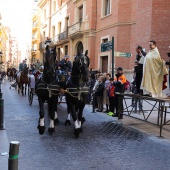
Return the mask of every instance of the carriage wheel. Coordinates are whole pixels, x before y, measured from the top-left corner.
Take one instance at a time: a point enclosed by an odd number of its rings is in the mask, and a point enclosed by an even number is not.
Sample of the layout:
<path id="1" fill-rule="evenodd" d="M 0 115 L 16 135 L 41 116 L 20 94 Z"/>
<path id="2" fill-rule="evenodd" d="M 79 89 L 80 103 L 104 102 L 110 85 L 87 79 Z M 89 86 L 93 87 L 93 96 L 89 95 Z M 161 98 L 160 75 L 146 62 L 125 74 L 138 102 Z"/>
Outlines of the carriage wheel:
<path id="1" fill-rule="evenodd" d="M 32 105 L 33 99 L 33 94 L 30 90 L 28 93 L 28 100 L 30 105 Z"/>

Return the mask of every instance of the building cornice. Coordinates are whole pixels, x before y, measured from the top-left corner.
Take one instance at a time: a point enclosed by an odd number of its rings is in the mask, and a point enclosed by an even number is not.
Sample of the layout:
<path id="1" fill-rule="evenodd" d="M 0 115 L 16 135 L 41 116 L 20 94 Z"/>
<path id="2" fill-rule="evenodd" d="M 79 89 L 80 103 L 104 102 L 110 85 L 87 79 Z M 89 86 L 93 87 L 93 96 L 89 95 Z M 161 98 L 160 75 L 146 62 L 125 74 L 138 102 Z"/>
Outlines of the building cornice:
<path id="1" fill-rule="evenodd" d="M 136 21 L 131 21 L 133 22 L 118 22 L 110 25 L 97 30 L 95 31 L 97 32 L 95 33 L 100 32 L 107 29 L 118 26 L 123 26 L 132 25 L 136 24 Z"/>

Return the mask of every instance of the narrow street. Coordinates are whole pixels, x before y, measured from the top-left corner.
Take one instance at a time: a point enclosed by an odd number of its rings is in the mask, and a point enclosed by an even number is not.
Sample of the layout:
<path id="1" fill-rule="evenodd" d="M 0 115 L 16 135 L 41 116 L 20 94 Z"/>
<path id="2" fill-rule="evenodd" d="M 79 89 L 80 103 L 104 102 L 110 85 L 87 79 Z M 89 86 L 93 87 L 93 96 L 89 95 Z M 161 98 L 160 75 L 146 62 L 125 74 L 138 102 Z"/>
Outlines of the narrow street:
<path id="1" fill-rule="evenodd" d="M 84 115 L 86 119 L 83 130 L 83 134 L 80 135 L 79 139 L 75 139 L 73 132 L 73 121 L 71 126 L 65 126 L 64 123 L 67 116 L 66 109 L 66 104 L 60 104 L 58 107 L 58 111 L 60 123 L 56 128 L 56 135 L 50 136 L 47 131 L 48 125 L 48 119 L 46 113 L 46 130 L 44 135 L 39 135 L 37 125 L 39 116 L 38 114 L 39 110 L 37 97 L 35 96 L 31 107 L 28 103 L 28 97 L 17 93 L 15 89 L 9 89 L 10 85 L 8 81 L 4 84 L 2 84 L 2 88 L 4 103 L 5 125 L 9 142 L 12 141 L 20 141 L 19 158 L 19 170 L 63 170 L 67 169 L 72 170 L 76 169 L 83 170 L 95 169 L 98 170 L 107 170 L 109 169 L 120 170 L 124 169 L 129 170 L 144 169 L 149 170 L 154 169 L 160 169 L 165 170 L 170 169 L 170 165 L 169 161 L 170 157 L 170 143 L 168 140 L 162 139 L 149 135 L 143 133 L 117 122 L 112 118 L 103 113 L 91 113 L 92 109 L 91 106 L 87 105 L 84 111 Z"/>

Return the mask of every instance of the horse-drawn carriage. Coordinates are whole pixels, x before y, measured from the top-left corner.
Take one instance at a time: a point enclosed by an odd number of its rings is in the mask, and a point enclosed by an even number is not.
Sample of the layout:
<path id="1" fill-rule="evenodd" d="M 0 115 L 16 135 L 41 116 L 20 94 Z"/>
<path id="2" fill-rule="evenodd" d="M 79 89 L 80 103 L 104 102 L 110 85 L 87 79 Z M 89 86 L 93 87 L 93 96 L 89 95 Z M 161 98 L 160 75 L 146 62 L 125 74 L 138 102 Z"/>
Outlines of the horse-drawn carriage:
<path id="1" fill-rule="evenodd" d="M 44 118 L 45 112 L 44 107 L 44 103 L 47 102 L 48 106 L 48 114 L 50 118 L 50 124 L 48 130 L 50 134 L 55 132 L 55 125 L 58 120 L 57 111 L 57 104 L 59 95 L 64 92 L 66 98 L 66 102 L 69 112 L 67 113 L 71 113 L 72 118 L 74 122 L 74 131 L 75 137 L 79 137 L 79 135 L 82 131 L 82 125 L 84 121 L 83 114 L 83 109 L 84 109 L 89 91 L 89 87 L 86 86 L 88 79 L 88 63 L 86 56 L 81 53 L 78 53 L 73 62 L 73 65 L 71 75 L 69 78 L 65 75 L 57 72 L 54 67 L 54 63 L 56 55 L 55 50 L 47 49 L 45 56 L 44 70 L 42 76 L 36 80 L 35 87 L 35 93 L 38 97 L 39 107 L 39 118 L 38 125 L 39 135 L 43 135 L 45 131 L 45 123 Z M 34 90 L 33 92 L 30 87 L 29 96 L 29 104 L 32 104 L 34 94 Z"/>

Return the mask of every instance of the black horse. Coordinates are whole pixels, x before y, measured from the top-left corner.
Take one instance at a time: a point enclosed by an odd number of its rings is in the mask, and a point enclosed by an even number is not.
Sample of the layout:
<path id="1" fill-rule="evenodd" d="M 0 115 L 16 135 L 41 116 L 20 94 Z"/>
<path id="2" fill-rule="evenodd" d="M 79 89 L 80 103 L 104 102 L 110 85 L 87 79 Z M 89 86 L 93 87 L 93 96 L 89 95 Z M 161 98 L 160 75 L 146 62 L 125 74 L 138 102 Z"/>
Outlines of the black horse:
<path id="1" fill-rule="evenodd" d="M 55 131 L 55 124 L 57 121 L 58 120 L 56 114 L 58 98 L 58 96 L 60 88 L 58 85 L 58 82 L 55 70 L 54 61 L 54 59 L 56 55 L 56 51 L 53 49 L 46 48 L 45 57 L 44 70 L 41 78 L 37 81 L 36 86 L 36 93 L 38 97 L 39 107 L 40 111 L 39 112 L 39 116 L 40 116 L 38 124 L 39 134 L 42 135 L 43 135 L 45 130 L 44 115 L 45 115 L 44 106 L 45 101 L 47 101 L 48 105 L 48 114 L 50 118 L 50 124 L 48 130 L 49 133 L 54 133 Z"/>
<path id="2" fill-rule="evenodd" d="M 82 124 L 84 120 L 83 117 L 83 112 L 85 105 L 87 101 L 88 89 L 90 89 L 86 86 L 88 79 L 88 74 L 89 60 L 86 56 L 81 53 L 78 53 L 73 62 L 72 73 L 71 71 L 71 76 L 68 80 L 66 86 L 66 99 L 67 105 L 70 110 L 74 124 L 74 133 L 76 138 L 79 137 L 80 132 L 82 132 Z"/>

